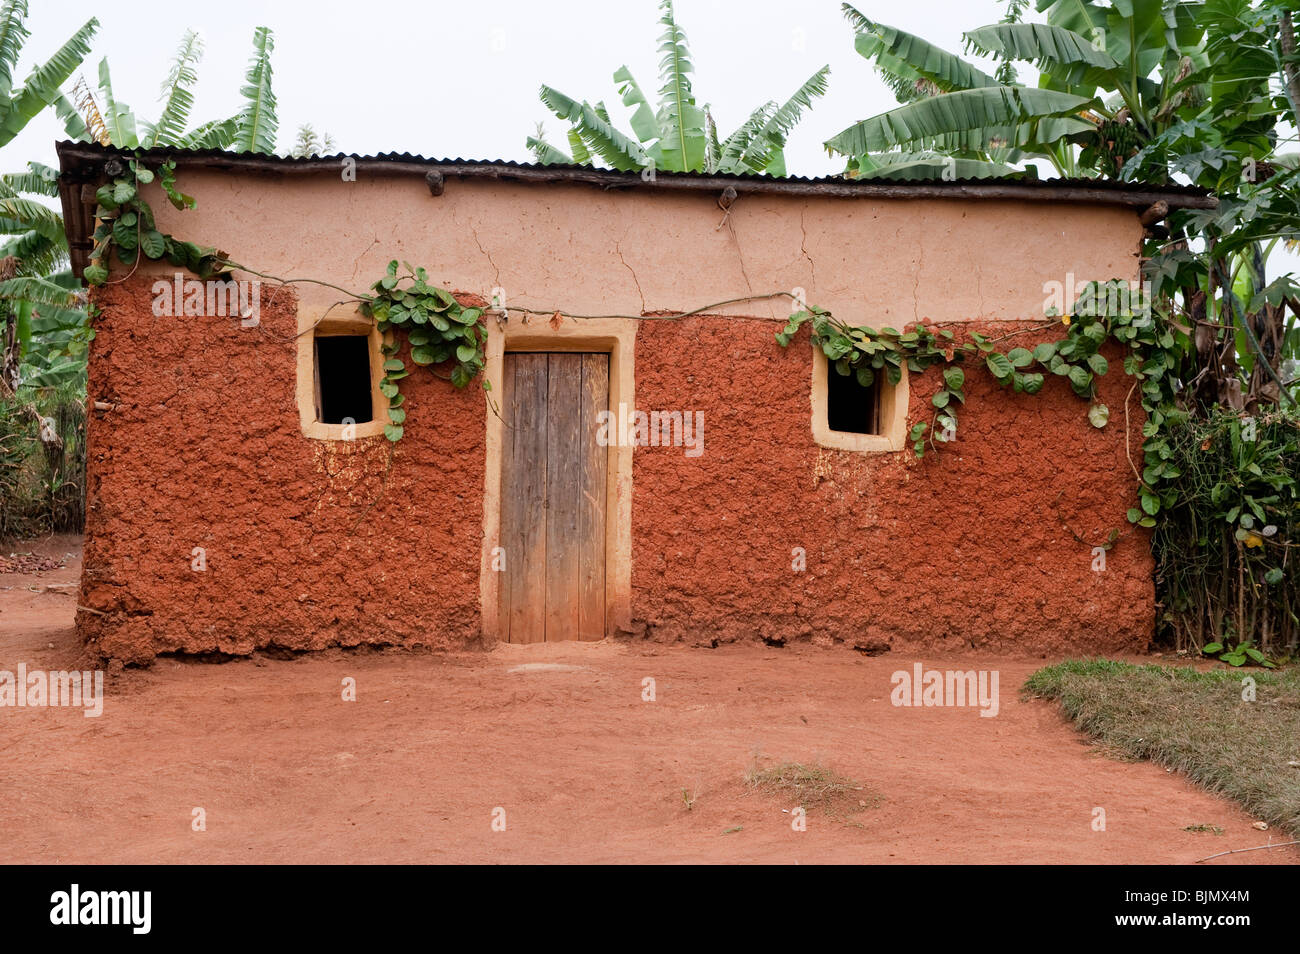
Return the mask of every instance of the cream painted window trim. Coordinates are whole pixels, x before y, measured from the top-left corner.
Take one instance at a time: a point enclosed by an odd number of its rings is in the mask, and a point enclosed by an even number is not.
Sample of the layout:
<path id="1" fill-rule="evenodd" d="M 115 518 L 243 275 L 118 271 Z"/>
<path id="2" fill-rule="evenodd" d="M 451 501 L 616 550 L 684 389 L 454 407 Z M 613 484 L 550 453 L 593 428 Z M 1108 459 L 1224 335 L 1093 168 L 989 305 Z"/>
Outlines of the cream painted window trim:
<path id="1" fill-rule="evenodd" d="M 892 452 L 902 450 L 906 444 L 909 397 L 909 380 L 907 367 L 903 367 L 900 382 L 892 386 L 882 377 L 879 418 L 882 430 L 882 434 L 862 434 L 830 430 L 828 423 L 827 407 L 828 401 L 827 376 L 832 372 L 829 361 L 819 347 L 813 345 L 811 385 L 811 424 L 814 442 L 821 447 L 858 452 Z"/>
<path id="2" fill-rule="evenodd" d="M 609 353 L 609 410 L 616 412 L 620 404 L 635 408 L 634 356 L 638 321 L 631 319 L 583 319 L 563 318 L 558 326 L 534 317 L 527 325 L 519 314 L 502 322 L 495 311 L 486 316 L 488 332 L 485 371 L 492 406 L 486 413 L 486 452 L 483 541 L 480 574 L 480 592 L 483 634 L 489 639 L 502 639 L 500 620 L 500 571 L 493 569 L 495 552 L 500 544 L 501 484 L 505 427 L 496 398 L 503 393 L 504 356 L 508 352 L 572 352 Z M 633 446 L 609 446 L 606 495 L 606 604 L 605 636 L 631 628 L 631 526 Z"/>
<path id="3" fill-rule="evenodd" d="M 298 316 L 296 397 L 303 436 L 318 440 L 349 440 L 383 435 L 388 419 L 389 401 L 378 389 L 384 374 L 381 346 L 384 342 L 375 322 L 358 314 L 325 317 L 321 311 L 300 310 Z M 316 368 L 315 341 L 317 337 L 353 335 L 364 335 L 369 339 L 372 407 L 372 421 L 350 425 L 321 423 L 316 417 Z"/>

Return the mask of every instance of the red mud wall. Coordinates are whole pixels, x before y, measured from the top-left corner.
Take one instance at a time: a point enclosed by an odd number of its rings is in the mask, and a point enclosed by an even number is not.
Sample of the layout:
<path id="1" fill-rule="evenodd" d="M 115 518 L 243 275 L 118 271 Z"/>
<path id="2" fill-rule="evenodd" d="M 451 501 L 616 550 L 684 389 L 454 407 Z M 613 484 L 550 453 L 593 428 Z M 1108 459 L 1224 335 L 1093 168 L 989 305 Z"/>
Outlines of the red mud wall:
<path id="1" fill-rule="evenodd" d="M 457 391 L 448 383 L 420 374 L 404 382 L 408 423 L 384 485 L 390 445 L 385 438 L 311 442 L 301 435 L 295 393 L 296 302 L 291 293 L 263 290 L 260 328 L 241 329 L 239 319 L 153 316 L 149 278 L 139 276 L 94 292 L 101 310 L 90 355 L 89 400 L 117 404 L 115 411 L 93 411 L 88 431 L 87 539 L 78 626 L 90 649 L 131 663 L 165 652 L 245 654 L 259 648 L 314 649 L 334 645 L 380 644 L 462 646 L 480 636 L 479 570 L 484 474 L 484 398 L 479 388 Z M 206 571 L 191 569 L 196 546 L 205 550 Z"/>
<path id="2" fill-rule="evenodd" d="M 1123 401 L 1130 385 L 1117 358 L 1098 383 L 1099 399 L 1111 408 L 1111 424 L 1099 431 L 1087 421 L 1088 404 L 1074 396 L 1065 380 L 1051 376 L 1038 396 L 1002 391 L 979 362 L 969 365 L 957 441 L 918 463 L 910 452 L 866 454 L 819 448 L 810 429 L 811 348 L 805 331 L 785 350 L 774 343 L 772 323 L 703 317 L 674 322 L 645 322 L 637 339 L 637 408 L 703 411 L 705 450 L 695 459 L 672 447 L 639 447 L 634 457 L 632 617 L 655 639 L 708 644 L 758 638 L 841 643 L 870 652 L 901 648 L 947 651 L 977 648 L 1003 652 L 1108 652 L 1146 648 L 1154 617 L 1153 567 L 1147 531 L 1127 529 L 1126 510 L 1136 504 L 1135 479 L 1125 452 Z M 909 421 L 930 420 L 938 370 L 911 375 Z M 1105 571 L 1094 572 L 1092 550 L 1114 528 L 1125 534 L 1106 556 Z M 969 330 L 1003 334 L 1023 323 L 954 325 L 959 341 Z M 1142 413 L 1136 399 L 1130 407 L 1130 442 L 1140 454 Z M 1057 329 L 1018 337 L 1017 346 L 1062 337 Z M 794 547 L 806 550 L 806 572 L 792 570 Z"/>

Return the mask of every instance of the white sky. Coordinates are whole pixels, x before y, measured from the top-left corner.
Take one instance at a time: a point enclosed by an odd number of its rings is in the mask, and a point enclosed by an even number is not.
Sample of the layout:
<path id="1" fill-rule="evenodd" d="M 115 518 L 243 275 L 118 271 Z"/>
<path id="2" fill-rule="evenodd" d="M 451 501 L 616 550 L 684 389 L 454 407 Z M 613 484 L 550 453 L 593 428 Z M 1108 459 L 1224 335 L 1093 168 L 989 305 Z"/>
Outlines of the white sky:
<path id="1" fill-rule="evenodd" d="M 91 88 L 97 88 L 99 58 L 109 57 L 116 96 L 142 117 L 157 118 L 160 85 L 186 27 L 199 31 L 205 44 L 191 124 L 236 113 L 255 26 L 267 25 L 275 32 L 274 73 L 282 151 L 290 147 L 298 125 L 305 122 L 331 134 L 341 151 L 369 154 L 402 150 L 437 158 L 530 159 L 523 141 L 544 120 L 551 140 L 561 145 L 563 125 L 538 102 L 537 87 L 544 82 L 580 99 L 604 99 L 616 116 L 625 116 L 611 74 L 626 62 L 652 100 L 656 99 L 659 25 L 657 0 L 430 0 L 226 1 L 207 4 L 139 3 L 118 8 L 95 0 L 32 0 L 28 41 L 18 76 L 56 49 L 83 22 L 96 15 L 102 23 L 82 71 Z M 724 136 L 766 99 L 782 101 L 822 64 L 831 64 L 830 88 L 796 129 L 786 153 L 791 174 L 824 175 L 842 170 L 842 159 L 828 157 L 819 144 L 854 122 L 897 105 L 892 95 L 853 47 L 853 33 L 836 0 L 677 0 L 676 13 L 693 53 L 696 100 L 710 104 Z M 905 4 L 864 0 L 854 5 L 867 15 L 961 53 L 961 31 L 999 20 L 1004 4 L 990 0 L 913 0 Z M 18 170 L 28 159 L 54 164 L 53 144 L 64 132 L 52 113 L 35 121 L 4 150 L 3 171 Z"/>

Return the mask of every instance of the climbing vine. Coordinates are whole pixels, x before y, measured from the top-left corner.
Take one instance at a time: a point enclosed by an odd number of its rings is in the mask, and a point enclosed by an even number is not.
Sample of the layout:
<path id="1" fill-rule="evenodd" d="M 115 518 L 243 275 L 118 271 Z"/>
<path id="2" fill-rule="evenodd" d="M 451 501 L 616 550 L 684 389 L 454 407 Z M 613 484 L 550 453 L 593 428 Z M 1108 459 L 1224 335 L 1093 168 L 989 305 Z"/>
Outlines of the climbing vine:
<path id="1" fill-rule="evenodd" d="M 175 185 L 175 162 L 162 162 L 154 172 L 149 169 L 137 157 L 124 160 L 114 158 L 108 161 L 104 167 L 111 180 L 96 191 L 96 226 L 92 238 L 91 264 L 85 268 L 83 275 L 88 285 L 102 285 L 107 281 L 109 272 L 105 259 L 113 249 L 122 264 L 136 266 L 142 257 L 152 260 L 166 259 L 174 266 L 183 267 L 205 279 L 220 274 L 228 265 L 216 249 L 202 247 L 192 242 L 181 241 L 157 229 L 152 208 L 141 194 L 140 187 L 157 180 L 170 202 L 179 210 L 194 207 L 193 197 L 180 192 Z"/>
<path id="2" fill-rule="evenodd" d="M 404 331 L 409 344 L 411 362 L 418 366 L 431 366 L 452 362 L 449 379 L 456 388 L 465 388 L 482 370 L 485 363 L 486 330 L 480 322 L 484 309 L 462 306 L 450 291 L 428 284 L 427 270 L 402 262 L 406 274 L 398 275 L 398 261 L 389 262 L 386 275 L 372 285 L 375 295 L 359 299 L 362 313 L 375 319 L 380 333 L 385 334 L 383 376 L 379 390 L 389 401 L 389 423 L 384 429 L 389 441 L 401 440 L 405 418 L 404 395 L 400 394 L 398 382 L 410 374 L 400 356 L 401 346 L 387 335 L 393 328 Z M 488 391 L 491 385 L 484 379 L 483 386 Z"/>
<path id="3" fill-rule="evenodd" d="M 1109 371 L 1109 363 L 1099 350 L 1111 339 L 1128 347 L 1123 368 L 1141 388 L 1141 404 L 1147 415 L 1143 441 L 1144 467 L 1138 473 L 1140 507 L 1129 509 L 1129 522 L 1149 527 L 1162 506 L 1173 506 L 1178 493 L 1171 483 L 1181 473 L 1174 464 L 1165 424 L 1186 415 L 1176 407 L 1176 392 L 1170 371 L 1176 366 L 1174 335 L 1158 324 L 1146 303 L 1133 304 L 1133 293 L 1125 282 L 1114 281 L 1085 285 L 1068 316 L 1050 316 L 1046 323 L 994 339 L 972 332 L 970 342 L 955 343 L 953 333 L 946 329 L 934 330 L 921 324 L 909 331 L 850 326 L 822 308 L 812 307 L 795 313 L 775 339 L 784 347 L 804 324 L 809 324 L 814 345 L 818 346 L 839 375 L 854 376 L 860 386 L 871 387 L 877 374 L 884 373 L 891 384 L 898 384 L 904 366 L 915 373 L 943 364 L 942 384 L 932 397 L 933 420 L 915 422 L 907 433 L 916 457 L 923 457 L 927 448 L 955 440 L 958 422 L 957 405 L 965 405 L 965 373 L 960 365 L 983 358 L 983 365 L 999 385 L 1020 393 L 1037 394 L 1050 374 L 1065 378 L 1077 396 L 1090 402 L 1088 418 L 1095 427 L 1102 428 L 1109 422 L 1110 408 L 1096 400 L 1095 380 Z M 1060 322 L 1066 329 L 1065 338 L 1027 348 L 998 349 L 998 343 L 1016 335 L 1035 331 Z"/>

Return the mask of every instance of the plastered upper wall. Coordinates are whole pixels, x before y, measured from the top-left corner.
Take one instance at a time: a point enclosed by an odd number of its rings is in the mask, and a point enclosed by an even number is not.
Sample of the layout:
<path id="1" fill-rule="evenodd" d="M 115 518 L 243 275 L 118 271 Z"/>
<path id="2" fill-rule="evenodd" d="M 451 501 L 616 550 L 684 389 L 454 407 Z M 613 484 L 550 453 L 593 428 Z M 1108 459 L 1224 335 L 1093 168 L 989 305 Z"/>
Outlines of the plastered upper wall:
<path id="1" fill-rule="evenodd" d="M 158 196 L 151 197 L 162 228 L 182 238 L 216 246 L 249 267 L 278 276 L 320 278 L 363 293 L 395 257 L 429 268 L 431 280 L 448 287 L 488 295 L 494 287 L 504 288 L 508 305 L 591 314 L 685 311 L 720 300 L 803 287 L 808 300 L 856 324 L 899 325 L 921 318 L 944 320 L 1036 318 L 1043 314 L 1044 283 L 1137 278 L 1141 227 L 1131 208 L 1046 202 L 855 199 L 742 194 L 726 216 L 710 195 L 634 190 L 610 192 L 578 184 L 531 184 L 448 178 L 444 194 L 434 197 L 419 177 L 340 177 L 237 174 L 181 167 L 177 185 L 197 198 L 197 208 L 179 213 Z M 784 317 L 790 312 L 787 300 L 733 306 L 730 312 Z M 303 305 L 330 304 L 340 296 L 332 289 L 301 284 L 298 289 Z"/>

